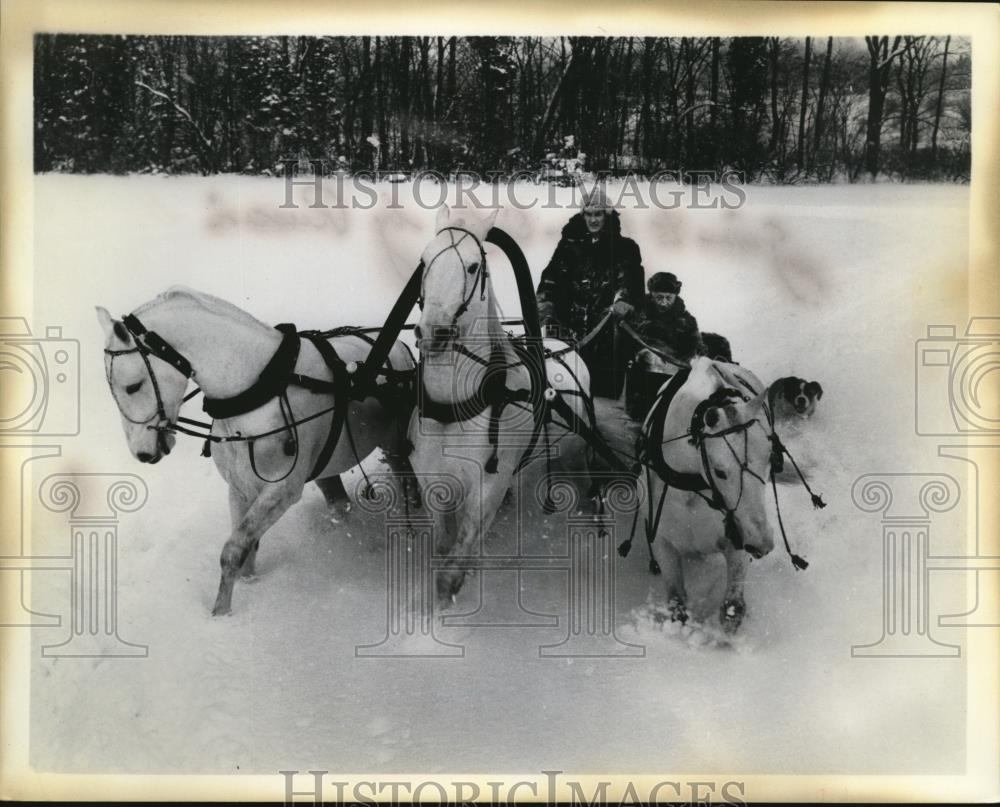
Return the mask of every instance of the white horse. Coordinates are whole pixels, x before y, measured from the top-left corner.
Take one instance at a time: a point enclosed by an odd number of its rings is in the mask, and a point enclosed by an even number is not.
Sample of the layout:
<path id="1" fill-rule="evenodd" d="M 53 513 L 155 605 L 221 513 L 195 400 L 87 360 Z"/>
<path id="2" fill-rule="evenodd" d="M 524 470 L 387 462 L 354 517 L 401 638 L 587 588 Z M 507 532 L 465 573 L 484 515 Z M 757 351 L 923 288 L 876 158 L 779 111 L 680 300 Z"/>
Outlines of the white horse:
<path id="1" fill-rule="evenodd" d="M 461 587 L 467 570 L 463 562 L 492 523 L 527 447 L 534 427 L 531 404 L 515 398 L 531 390 L 530 374 L 503 329 L 487 268 L 484 244 L 498 212 L 494 210 L 484 218 L 454 215 L 446 204 L 438 212 L 434 236 L 422 254 L 422 314 L 415 330 L 421 354 L 419 401 L 410 423 L 410 439 L 414 448 L 410 458 L 418 479 L 444 474 L 457 482 L 452 513 L 435 515 L 437 553 L 449 556 L 449 565 L 437 575 L 438 603 L 448 606 Z M 560 351 L 559 359 L 550 358 L 545 362 L 546 386 L 567 393 L 563 399 L 577 417 L 588 423 L 584 396 L 589 395 L 590 376 L 581 357 L 556 340 L 545 340 L 545 347 Z M 586 459 L 578 437 L 560 441 L 560 462 L 564 470 L 575 461 L 585 467 Z M 580 488 L 589 487 L 587 470 L 574 474 Z M 548 449 L 543 436 L 538 445 Z M 509 401 L 499 407 L 490 403 Z"/>
<path id="2" fill-rule="evenodd" d="M 744 587 L 748 555 L 760 559 L 774 548 L 772 528 L 764 500 L 770 480 L 772 456 L 772 429 L 764 407 L 764 385 L 750 372 L 739 366 L 696 356 L 688 374 L 679 375 L 666 385 L 644 421 L 642 434 L 644 462 L 650 470 L 650 512 L 662 510 L 662 516 L 652 518 L 657 527 L 651 549 L 663 573 L 670 619 L 684 623 L 688 619 L 682 562 L 685 557 L 703 557 L 722 552 L 726 560 L 727 582 L 719 623 L 728 633 L 737 630 L 745 614 Z"/>
<path id="3" fill-rule="evenodd" d="M 390 465 L 400 471 L 405 426 L 410 410 L 396 411 L 372 397 L 357 401 L 333 390 L 330 380 L 337 374 L 341 383 L 350 363 L 363 361 L 371 345 L 361 337 L 347 335 L 328 340 L 343 365 L 335 375 L 315 343 L 306 337 L 299 340 L 291 327 L 279 332 L 226 301 L 184 287 L 174 287 L 117 321 L 102 306 L 96 309 L 105 335 L 105 360 L 108 382 L 119 409 L 130 452 L 141 462 L 156 463 L 172 451 L 179 413 L 190 377 L 199 386 L 207 401 L 223 407 L 211 426 L 211 457 L 229 487 L 231 530 L 221 553 L 221 580 L 212 615 L 229 614 L 236 577 L 253 577 L 260 538 L 302 494 L 305 482 L 314 477 L 326 496 L 344 490 L 336 475 L 354 466 L 378 446 L 384 449 Z M 390 355 L 391 368 L 404 372 L 415 368 L 408 350 L 397 342 Z M 325 450 L 332 429 L 338 422 L 345 438 Z M 267 388 L 276 386 L 282 392 L 270 395 Z M 288 366 L 280 372 L 275 363 L 285 362 Z"/>

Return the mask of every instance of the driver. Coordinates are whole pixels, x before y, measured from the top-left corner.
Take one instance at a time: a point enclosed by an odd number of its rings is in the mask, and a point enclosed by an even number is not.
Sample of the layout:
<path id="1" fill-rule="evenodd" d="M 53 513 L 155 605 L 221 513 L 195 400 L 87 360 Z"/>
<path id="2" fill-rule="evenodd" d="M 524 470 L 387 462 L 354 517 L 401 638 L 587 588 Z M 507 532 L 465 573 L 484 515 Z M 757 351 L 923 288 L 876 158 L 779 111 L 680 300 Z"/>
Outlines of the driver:
<path id="1" fill-rule="evenodd" d="M 628 356 L 624 355 L 615 336 L 614 322 L 628 316 L 643 299 L 644 272 L 637 243 L 621 235 L 620 213 L 613 209 L 602 189 L 596 187 L 585 199 L 581 211 L 572 216 L 563 228 L 560 240 L 548 265 L 543 271 L 536 294 L 543 334 L 585 344 L 578 348 L 591 374 L 591 391 L 596 396 L 616 398 L 620 395 Z"/>

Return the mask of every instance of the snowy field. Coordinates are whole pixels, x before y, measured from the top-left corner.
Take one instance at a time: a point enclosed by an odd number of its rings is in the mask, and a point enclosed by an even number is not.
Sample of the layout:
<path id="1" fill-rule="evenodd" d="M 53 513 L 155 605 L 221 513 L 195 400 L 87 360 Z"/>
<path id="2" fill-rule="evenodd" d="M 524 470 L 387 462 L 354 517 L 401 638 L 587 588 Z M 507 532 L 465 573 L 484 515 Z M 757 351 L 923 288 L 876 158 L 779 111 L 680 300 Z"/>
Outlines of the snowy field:
<path id="1" fill-rule="evenodd" d="M 851 645 L 875 642 L 882 633 L 880 518 L 854 508 L 850 487 L 860 474 L 883 471 L 944 471 L 962 478 L 963 464 L 936 457 L 936 444 L 913 433 L 914 344 L 930 324 L 966 324 L 967 186 L 752 187 L 742 210 L 623 210 L 623 231 L 641 247 L 646 272 L 673 271 L 684 281 L 683 297 L 703 328 L 728 335 L 738 360 L 766 381 L 792 374 L 820 381 L 826 391 L 813 421 L 786 439 L 830 506 L 815 512 L 801 487 L 780 486 L 792 548 L 810 561 L 808 570 L 796 573 L 781 547 L 751 566 L 746 592 L 749 616 L 732 648 L 700 647 L 653 621 L 647 603 L 661 597 L 661 580 L 648 575 L 642 542 L 618 565 L 616 623 L 619 638 L 646 647 L 643 658 L 540 659 L 537 647 L 559 641 L 567 628 L 440 627 L 440 638 L 466 647 L 464 659 L 356 659 L 354 646 L 377 642 L 385 633 L 385 542 L 383 524 L 360 515 L 333 525 L 315 487 L 263 538 L 255 584 L 237 586 L 232 617 L 212 619 L 219 553 L 229 527 L 226 487 L 193 439 L 180 438 L 173 455 L 153 468 L 131 458 L 105 381 L 95 304 L 122 315 L 176 282 L 227 298 L 267 322 L 293 321 L 301 328 L 380 324 L 432 234 L 433 212 L 415 208 L 401 189 L 401 207 L 363 211 L 278 208 L 285 196 L 280 179 L 39 176 L 35 184 L 35 331 L 54 324 L 81 343 L 82 433 L 63 442 L 63 457 L 35 461 L 35 481 L 58 471 L 139 474 L 150 488 L 146 506 L 121 520 L 118 567 L 120 636 L 150 646 L 146 659 L 44 659 L 37 650 L 62 638 L 61 629 L 35 630 L 31 690 L 31 764 L 42 771 L 149 773 L 272 773 L 284 768 L 339 771 L 520 772 L 546 769 L 616 773 L 958 773 L 965 763 L 965 660 L 852 660 Z M 537 280 L 571 211 L 503 209 L 497 223 L 521 243 Z M 565 608 L 565 574 L 533 571 L 522 576 L 523 603 L 534 612 L 558 614 Z M 566 520 L 532 510 L 521 533 L 526 552 L 563 552 Z M 66 553 L 66 517 L 38 510 L 34 527 L 34 555 Z M 35 574 L 34 609 L 67 614 L 69 574 Z M 935 518 L 933 551 L 963 553 L 963 516 L 957 511 Z M 932 589 L 931 616 L 964 610 L 961 574 Z M 503 509 L 486 545 L 499 552 L 511 547 L 518 519 L 513 506 Z M 492 274 L 507 316 L 518 316 L 513 282 L 498 262 Z M 476 610 L 479 588 L 475 580 L 462 591 L 455 612 Z M 937 629 L 939 639 L 961 644 L 962 633 Z M 708 563 L 700 576 L 709 582 L 721 569 Z M 701 610 L 714 611 L 708 582 Z"/>

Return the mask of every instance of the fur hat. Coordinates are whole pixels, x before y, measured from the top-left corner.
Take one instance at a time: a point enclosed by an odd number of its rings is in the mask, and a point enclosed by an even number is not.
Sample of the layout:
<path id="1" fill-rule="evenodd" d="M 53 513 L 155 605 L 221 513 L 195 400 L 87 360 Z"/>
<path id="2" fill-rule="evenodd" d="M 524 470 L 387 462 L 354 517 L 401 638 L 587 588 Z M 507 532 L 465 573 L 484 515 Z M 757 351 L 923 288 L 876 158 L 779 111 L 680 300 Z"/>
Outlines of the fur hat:
<path id="1" fill-rule="evenodd" d="M 584 194 L 582 205 L 583 210 L 602 210 L 609 213 L 613 208 L 602 187 L 596 184 L 589 194 Z"/>
<path id="2" fill-rule="evenodd" d="M 679 294 L 682 284 L 673 273 L 667 272 L 657 272 L 650 277 L 647 283 L 647 287 L 650 293 L 658 293 L 658 292 Z"/>

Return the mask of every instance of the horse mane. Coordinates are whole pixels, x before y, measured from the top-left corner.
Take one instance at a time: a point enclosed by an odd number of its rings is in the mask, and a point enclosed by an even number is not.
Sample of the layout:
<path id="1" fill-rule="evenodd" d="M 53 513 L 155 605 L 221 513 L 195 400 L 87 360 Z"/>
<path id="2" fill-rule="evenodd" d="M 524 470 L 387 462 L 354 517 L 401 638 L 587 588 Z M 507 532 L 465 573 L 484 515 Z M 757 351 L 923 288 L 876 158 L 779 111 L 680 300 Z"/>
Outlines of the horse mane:
<path id="1" fill-rule="evenodd" d="M 247 324 L 266 328 L 270 327 L 239 307 L 225 300 L 203 292 L 181 285 L 175 285 L 160 294 L 152 300 L 135 309 L 134 313 L 138 315 L 166 303 L 180 300 L 192 302 L 213 313 L 241 321 Z"/>

